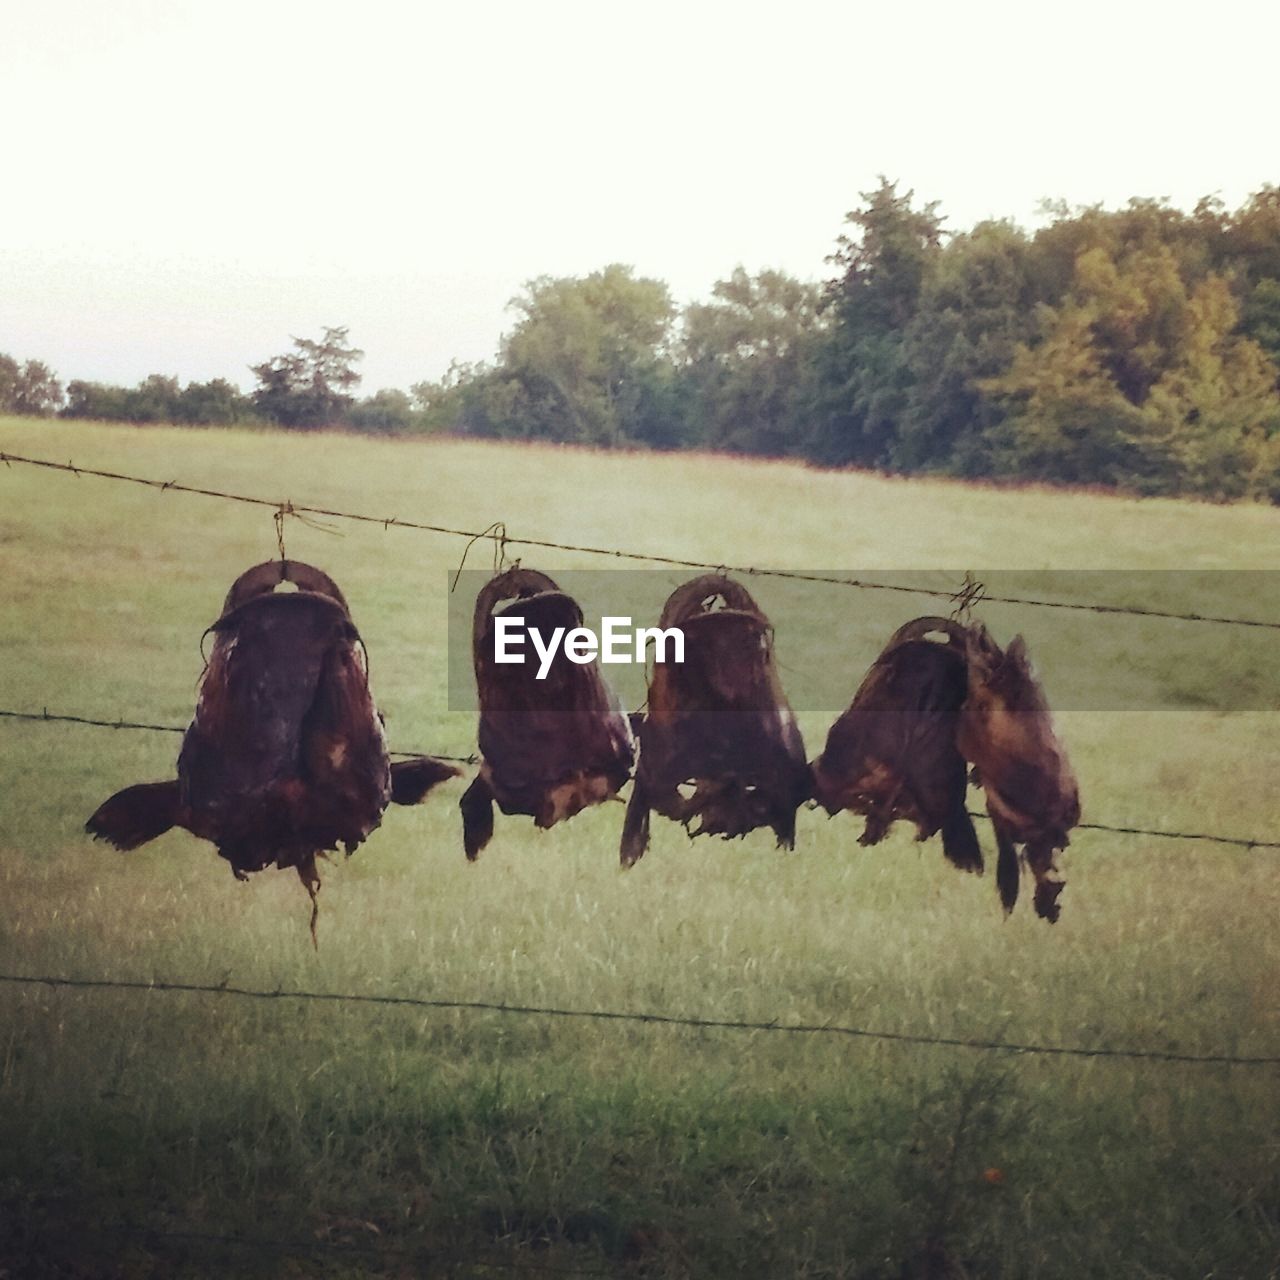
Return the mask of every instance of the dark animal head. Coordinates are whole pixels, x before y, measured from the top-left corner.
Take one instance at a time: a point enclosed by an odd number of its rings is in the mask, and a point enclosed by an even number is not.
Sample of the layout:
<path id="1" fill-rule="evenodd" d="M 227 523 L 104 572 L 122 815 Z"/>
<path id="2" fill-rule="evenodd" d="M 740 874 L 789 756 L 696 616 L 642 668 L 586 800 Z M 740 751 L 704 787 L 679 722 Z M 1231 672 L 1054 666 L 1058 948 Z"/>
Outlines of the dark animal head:
<path id="1" fill-rule="evenodd" d="M 996 789 L 1011 807 L 1029 814 L 1041 814 L 1054 827 L 1069 827 L 1079 820 L 1078 786 L 1065 752 L 1055 732 L 1048 702 L 1032 669 L 1023 638 L 1018 635 L 1003 651 L 982 625 L 974 625 L 967 633 L 968 696 L 962 711 L 958 737 L 961 752 L 977 766 L 985 786 Z"/>

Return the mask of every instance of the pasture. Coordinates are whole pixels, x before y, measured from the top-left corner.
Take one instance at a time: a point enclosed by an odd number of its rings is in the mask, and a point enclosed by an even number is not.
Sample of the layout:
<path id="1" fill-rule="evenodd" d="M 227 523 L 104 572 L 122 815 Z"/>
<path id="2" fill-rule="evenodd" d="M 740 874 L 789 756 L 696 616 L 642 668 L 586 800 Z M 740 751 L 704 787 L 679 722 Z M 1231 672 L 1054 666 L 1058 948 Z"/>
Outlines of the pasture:
<path id="1" fill-rule="evenodd" d="M 0 1277 L 549 1275 L 900 1277 L 1274 1277 L 1280 1252 L 1280 1072 L 1277 1067 L 1041 1056 L 856 1038 L 161 991 L 84 990 L 0 982 Z M 172 776 L 177 735 L 0 720 L 0 974 L 175 982 L 847 1026 L 936 1037 L 1238 1056 L 1280 1054 L 1280 852 L 1081 830 L 1063 856 L 1062 922 L 1049 928 L 1023 902 L 1003 920 L 993 879 L 962 876 L 903 829 L 874 849 L 857 846 L 858 821 L 802 810 L 792 855 L 759 831 L 742 842 L 696 841 L 657 818 L 648 855 L 625 875 L 616 864 L 621 805 L 599 807 L 548 833 L 500 815 L 494 840 L 475 866 L 463 861 L 456 781 L 415 809 L 394 809 L 355 857 L 324 865 L 318 951 L 310 946 L 307 897 L 293 874 L 270 871 L 238 884 L 210 847 L 178 831 L 129 856 L 92 844 L 80 828 L 99 802 L 128 783 Z M 441 442 L 39 423 L 0 421 L 0 449 L 243 493 L 472 528 L 722 562 L 849 571 L 925 569 L 954 584 L 966 569 L 1273 569 L 1280 551 L 1280 511 L 819 473 L 785 464 Z M 14 466 L 0 471 L 0 707 L 186 724 L 201 667 L 199 640 L 236 573 L 277 553 L 271 510 Z M 1066 710 L 1058 720 L 1079 775 L 1087 821 L 1280 839 L 1280 711 L 1265 707 L 1274 634 L 1152 620 L 1140 638 L 1173 634 L 1179 664 L 1164 709 Z M 459 538 L 333 521 L 333 531 L 287 520 L 287 551 L 335 576 L 363 633 L 392 746 L 464 755 L 473 750 L 474 718 L 447 705 L 448 574 L 462 559 Z M 1106 639 L 1117 619 L 1042 615 L 1027 636 L 1055 702 L 1054 664 L 1095 642 L 1108 670 L 1156 682 L 1146 649 Z M 844 631 L 815 616 L 851 693 L 892 626 L 936 604 L 830 589 L 862 621 Z M 812 757 L 833 717 L 808 708 L 780 626 L 779 652 Z M 591 556 L 511 550 L 549 572 L 601 567 Z M 1209 696 L 1244 683 L 1261 691 L 1252 710 L 1223 714 Z M 1233 607 L 1275 618 L 1280 602 L 1257 597 Z M 1006 639 L 1010 625 L 995 608 L 979 610 Z"/>

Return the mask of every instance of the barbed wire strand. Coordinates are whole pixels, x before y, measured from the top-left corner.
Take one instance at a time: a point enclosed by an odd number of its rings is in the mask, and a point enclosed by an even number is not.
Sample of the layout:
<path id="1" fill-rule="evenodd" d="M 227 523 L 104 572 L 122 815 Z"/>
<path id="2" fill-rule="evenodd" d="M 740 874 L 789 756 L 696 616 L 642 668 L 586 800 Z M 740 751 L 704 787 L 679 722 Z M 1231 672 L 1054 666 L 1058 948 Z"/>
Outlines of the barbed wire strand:
<path id="1" fill-rule="evenodd" d="M 1280 842 L 1255 838 L 1094 823 L 1080 822 L 1076 828 L 1119 834 L 1183 840 L 1194 840 L 1233 846 L 1248 849 L 1280 849 Z M 184 727 L 118 720 L 110 721 L 73 715 L 53 714 L 44 709 L 39 714 L 0 709 L 0 718 L 34 722 L 62 722 L 104 728 L 179 733 L 185 732 Z M 467 755 L 443 755 L 437 752 L 396 750 L 389 753 L 394 756 L 408 758 L 431 756 L 439 760 L 473 766 L 479 763 L 479 757 L 474 753 Z M 989 815 L 980 811 L 970 811 L 970 817 L 990 821 Z"/>
<path id="2" fill-rule="evenodd" d="M 182 734 L 186 732 L 185 727 L 120 720 L 110 721 L 74 715 L 49 713 L 47 708 L 38 713 L 28 713 L 0 708 L 0 718 L 37 722 L 67 723 L 120 730 L 134 730 Z M 427 756 L 453 763 L 475 765 L 479 763 L 479 757 L 474 753 L 466 755 L 443 755 L 435 752 L 404 750 L 389 751 L 392 756 L 404 758 L 416 758 Z"/>
<path id="3" fill-rule="evenodd" d="M 478 1000 L 462 1000 L 370 993 L 316 992 L 281 988 L 266 990 L 234 986 L 227 983 L 207 984 L 160 980 L 90 979 L 48 975 L 20 975 L 0 973 L 0 983 L 57 988 L 203 994 L 258 1000 L 373 1005 L 539 1017 L 659 1025 L 697 1029 L 741 1031 L 795 1035 L 826 1035 L 855 1039 L 1025 1055 L 1099 1059 L 1147 1060 L 1181 1064 L 1263 1066 L 1280 1064 L 1280 1055 L 1199 1054 L 1168 1050 L 1063 1046 L 876 1030 L 832 1023 L 787 1023 L 776 1020 L 760 1021 L 597 1009 L 575 1009 Z"/>
<path id="4" fill-rule="evenodd" d="M 504 547 L 519 546 L 579 553 L 621 560 L 736 574 L 745 577 L 769 577 L 950 600 L 955 600 L 955 591 L 782 569 L 728 565 L 718 562 L 510 535 L 500 521 L 482 530 L 469 530 L 394 517 L 388 517 L 288 502 L 151 478 L 0 452 L 0 462 L 21 464 L 76 475 L 136 484 L 165 492 L 177 492 L 264 507 L 294 516 L 317 516 L 453 536 L 472 542 L 488 538 Z M 989 603 L 1139 617 L 1280 630 L 1280 621 L 1165 610 L 1139 606 L 1067 601 L 985 594 L 982 601 Z"/>

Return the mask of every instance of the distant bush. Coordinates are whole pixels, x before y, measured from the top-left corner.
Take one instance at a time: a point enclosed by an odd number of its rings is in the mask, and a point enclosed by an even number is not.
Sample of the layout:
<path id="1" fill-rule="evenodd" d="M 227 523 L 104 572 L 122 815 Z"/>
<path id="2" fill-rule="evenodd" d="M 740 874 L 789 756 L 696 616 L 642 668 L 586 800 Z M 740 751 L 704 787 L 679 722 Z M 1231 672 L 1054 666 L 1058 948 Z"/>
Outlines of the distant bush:
<path id="1" fill-rule="evenodd" d="M 151 375 L 133 388 L 76 380 L 68 384 L 63 417 L 94 420 L 138 423 L 174 423 L 184 425 L 227 425 L 260 421 L 251 400 L 225 379 L 216 379 L 203 383 L 191 382 L 182 388 L 175 377 Z"/>

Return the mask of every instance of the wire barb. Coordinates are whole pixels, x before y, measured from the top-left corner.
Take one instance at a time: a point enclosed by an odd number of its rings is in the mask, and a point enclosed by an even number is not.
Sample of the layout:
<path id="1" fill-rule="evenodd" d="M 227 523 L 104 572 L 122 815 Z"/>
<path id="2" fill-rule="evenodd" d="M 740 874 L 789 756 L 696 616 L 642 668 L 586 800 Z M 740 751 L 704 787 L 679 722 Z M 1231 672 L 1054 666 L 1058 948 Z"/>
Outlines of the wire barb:
<path id="1" fill-rule="evenodd" d="M 961 588 L 951 597 L 954 607 L 950 615 L 953 620 L 967 623 L 971 620 L 973 608 L 988 598 L 985 585 L 976 579 L 970 570 L 966 570 Z"/>

